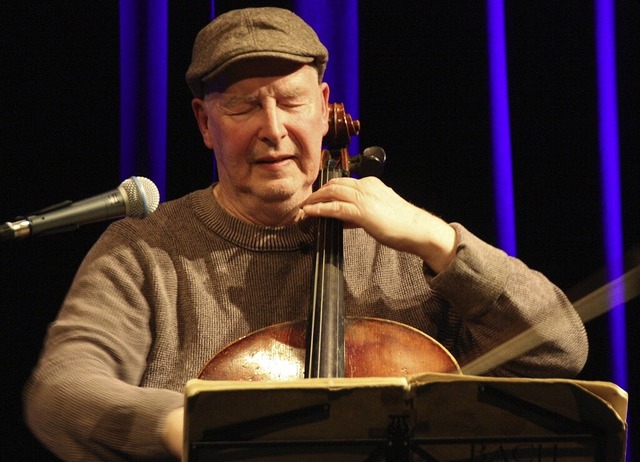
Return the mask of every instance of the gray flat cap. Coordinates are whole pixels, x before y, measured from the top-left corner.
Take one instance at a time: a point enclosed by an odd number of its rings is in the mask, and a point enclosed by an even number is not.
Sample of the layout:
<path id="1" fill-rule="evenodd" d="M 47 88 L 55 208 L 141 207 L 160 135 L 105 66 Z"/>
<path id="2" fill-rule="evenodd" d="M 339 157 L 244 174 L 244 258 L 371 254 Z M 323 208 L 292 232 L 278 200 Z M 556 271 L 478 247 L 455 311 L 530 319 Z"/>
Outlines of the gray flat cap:
<path id="1" fill-rule="evenodd" d="M 315 31 L 298 16 L 289 10 L 270 7 L 248 8 L 233 10 L 219 16 L 201 30 L 195 40 L 192 53 L 192 60 L 186 74 L 186 81 L 194 96 L 200 98 L 204 97 L 204 84 L 218 75 L 233 63 L 246 59 L 272 57 L 300 63 L 313 64 L 318 70 L 321 80 L 328 60 L 328 51 L 320 41 Z"/>

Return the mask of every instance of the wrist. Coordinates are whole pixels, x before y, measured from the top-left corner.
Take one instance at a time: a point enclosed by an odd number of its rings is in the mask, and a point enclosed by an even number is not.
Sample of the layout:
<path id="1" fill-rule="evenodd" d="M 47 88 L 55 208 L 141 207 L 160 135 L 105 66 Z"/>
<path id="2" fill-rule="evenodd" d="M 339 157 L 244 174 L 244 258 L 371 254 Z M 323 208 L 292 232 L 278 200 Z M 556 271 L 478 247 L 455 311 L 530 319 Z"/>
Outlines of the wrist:
<path id="1" fill-rule="evenodd" d="M 163 436 L 163 441 L 169 453 L 178 458 L 182 458 L 183 448 L 183 443 L 184 409 L 181 407 L 170 412 L 167 416 L 165 420 Z"/>
<path id="2" fill-rule="evenodd" d="M 437 218 L 429 226 L 428 239 L 421 244 L 417 253 L 434 273 L 438 274 L 444 270 L 452 263 L 456 256 L 456 247 L 457 239 L 455 229 L 447 223 Z"/>

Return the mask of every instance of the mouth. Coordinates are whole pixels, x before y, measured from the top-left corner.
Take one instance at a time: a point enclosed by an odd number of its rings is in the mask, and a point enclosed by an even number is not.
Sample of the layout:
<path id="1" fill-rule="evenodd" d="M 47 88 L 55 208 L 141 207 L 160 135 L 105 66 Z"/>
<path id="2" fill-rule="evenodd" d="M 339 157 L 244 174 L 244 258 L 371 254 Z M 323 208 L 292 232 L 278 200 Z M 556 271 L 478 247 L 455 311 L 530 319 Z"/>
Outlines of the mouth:
<path id="1" fill-rule="evenodd" d="M 279 165 L 295 160 L 295 156 L 291 155 L 280 155 L 276 156 L 272 156 L 256 159 L 254 163 L 260 165 L 271 166 L 269 165 L 275 166 Z"/>

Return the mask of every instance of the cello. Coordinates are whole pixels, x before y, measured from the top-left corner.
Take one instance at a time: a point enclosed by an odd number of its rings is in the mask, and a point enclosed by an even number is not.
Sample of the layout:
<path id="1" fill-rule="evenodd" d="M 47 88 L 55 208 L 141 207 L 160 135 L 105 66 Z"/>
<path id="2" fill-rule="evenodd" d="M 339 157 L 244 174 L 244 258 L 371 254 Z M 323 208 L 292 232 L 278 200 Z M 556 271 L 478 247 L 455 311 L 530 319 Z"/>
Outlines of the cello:
<path id="1" fill-rule="evenodd" d="M 434 339 L 417 329 L 395 321 L 368 317 L 345 317 L 343 276 L 343 225 L 338 219 L 319 218 L 317 222 L 312 301 L 308 319 L 280 323 L 260 329 L 232 343 L 211 358 L 202 369 L 198 378 L 205 380 L 238 380 L 242 381 L 289 380 L 304 378 L 352 377 L 381 377 L 406 376 L 428 372 L 461 373 L 461 369 L 450 352 Z M 323 140 L 322 163 L 317 182 L 317 188 L 334 178 L 356 174 L 361 176 L 380 175 L 386 156 L 381 148 L 367 148 L 361 155 L 350 157 L 347 149 L 351 136 L 359 134 L 361 124 L 344 111 L 342 103 L 332 103 L 329 108 L 329 129 Z"/>

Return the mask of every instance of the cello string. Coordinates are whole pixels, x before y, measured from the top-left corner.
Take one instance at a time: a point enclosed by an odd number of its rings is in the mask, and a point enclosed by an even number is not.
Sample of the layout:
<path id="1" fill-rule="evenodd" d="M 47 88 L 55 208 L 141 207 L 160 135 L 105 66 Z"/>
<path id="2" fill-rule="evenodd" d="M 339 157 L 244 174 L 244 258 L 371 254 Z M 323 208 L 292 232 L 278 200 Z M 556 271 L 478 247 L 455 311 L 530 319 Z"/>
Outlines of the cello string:
<path id="1" fill-rule="evenodd" d="M 619 304 L 626 302 L 640 295 L 640 265 L 631 269 L 620 277 L 599 288 L 575 302 L 574 306 L 581 318 L 585 323 L 609 311 Z M 519 356 L 544 343 L 545 337 L 543 333 L 546 327 L 555 324 L 555 317 L 528 329 L 492 350 L 461 367 L 463 374 L 470 375 L 482 375 L 506 362 Z M 622 296 L 613 307 L 611 302 L 613 294 L 621 294 Z"/>
<path id="2" fill-rule="evenodd" d="M 309 316 L 309 325 L 307 334 L 308 338 L 307 344 L 308 352 L 307 362 L 305 370 L 305 374 L 310 378 L 319 373 L 316 366 L 322 347 L 321 342 L 322 338 L 321 331 L 322 324 L 319 318 L 322 318 L 322 308 L 324 305 L 325 281 L 325 273 L 324 269 L 326 258 L 326 228 L 327 220 L 322 218 L 317 220 L 316 243 L 316 247 L 313 290 L 313 298 Z M 320 187 L 327 182 L 327 173 L 326 166 L 323 166 L 319 172 L 318 187 Z"/>

